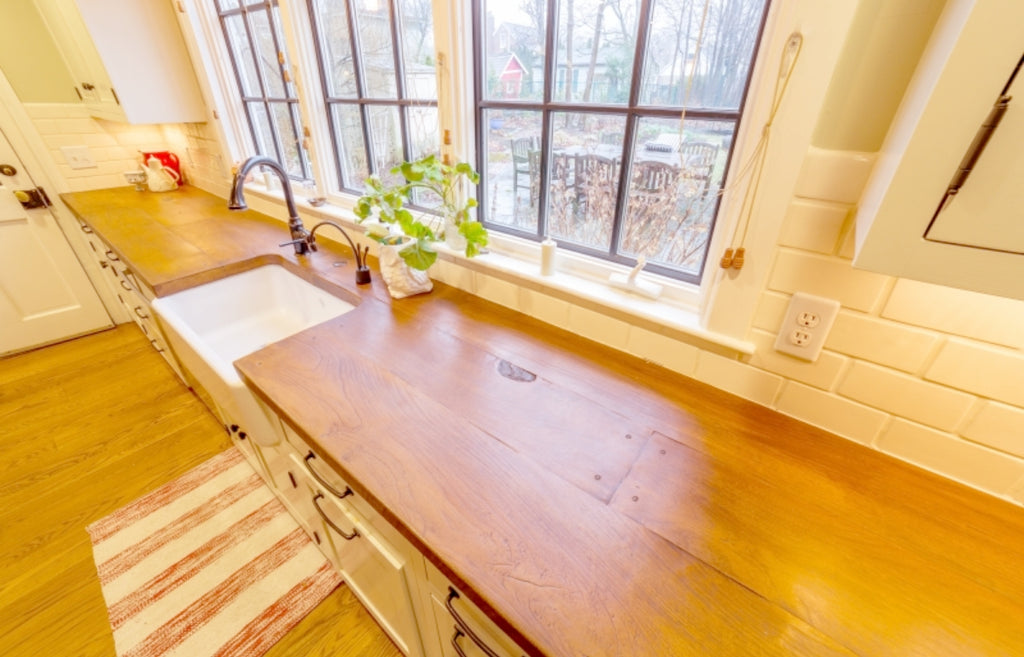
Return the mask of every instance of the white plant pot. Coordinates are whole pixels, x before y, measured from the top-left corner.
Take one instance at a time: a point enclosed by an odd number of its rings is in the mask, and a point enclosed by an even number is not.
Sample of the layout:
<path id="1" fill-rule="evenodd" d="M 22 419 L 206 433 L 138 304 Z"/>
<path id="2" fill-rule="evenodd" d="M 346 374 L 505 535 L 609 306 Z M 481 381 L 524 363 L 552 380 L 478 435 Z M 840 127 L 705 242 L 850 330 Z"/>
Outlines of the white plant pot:
<path id="1" fill-rule="evenodd" d="M 458 227 L 451 220 L 445 219 L 444 230 L 445 243 L 450 249 L 464 255 L 467 247 L 467 239 L 459 233 Z"/>
<path id="2" fill-rule="evenodd" d="M 433 286 L 427 272 L 410 268 L 401 257 L 400 251 L 410 245 L 411 241 L 395 245 L 381 244 L 379 259 L 381 275 L 387 285 L 389 293 L 393 298 L 398 299 L 417 294 L 430 292 Z"/>

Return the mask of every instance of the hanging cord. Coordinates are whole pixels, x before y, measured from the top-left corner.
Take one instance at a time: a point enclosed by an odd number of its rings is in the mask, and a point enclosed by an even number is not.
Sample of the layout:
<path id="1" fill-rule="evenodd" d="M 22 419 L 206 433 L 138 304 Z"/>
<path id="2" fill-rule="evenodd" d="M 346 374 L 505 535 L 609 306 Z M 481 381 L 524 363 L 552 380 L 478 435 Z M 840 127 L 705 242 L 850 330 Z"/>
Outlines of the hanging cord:
<path id="1" fill-rule="evenodd" d="M 698 215 L 703 215 L 712 204 L 742 183 L 753 171 L 753 181 L 746 189 L 741 207 L 740 239 L 737 246 L 728 248 L 720 261 L 721 268 L 742 268 L 745 260 L 745 243 L 755 198 L 758 191 L 770 137 L 770 129 L 789 83 L 802 46 L 803 36 L 798 32 L 794 32 L 790 36 L 783 51 L 773 93 L 773 101 L 768 119 L 762 130 L 761 135 L 750 156 L 730 178 L 728 184 L 722 186 L 709 196 L 705 196 L 696 208 Z M 680 163 L 676 189 L 680 189 L 686 177 L 687 163 L 683 148 L 686 114 L 703 47 L 710 0 L 704 4 L 695 47 L 693 63 L 688 74 L 680 115 L 677 147 Z"/>
<path id="2" fill-rule="evenodd" d="M 679 132 L 677 146 L 680 162 L 680 181 L 686 164 L 682 149 L 684 138 L 684 124 L 686 116 L 686 107 L 688 107 L 694 81 L 697 72 L 705 34 L 706 21 L 709 13 L 710 0 L 706 0 L 702 13 L 701 21 L 699 26 L 693 61 L 687 80 L 682 103 L 683 108 L 680 113 Z"/>
<path id="3" fill-rule="evenodd" d="M 773 93 L 773 100 L 768 119 L 762 129 L 761 136 L 751 157 L 741 170 L 741 177 L 753 169 L 753 176 L 751 182 L 746 188 L 740 210 L 739 239 L 734 245 L 726 249 L 719 263 L 722 269 L 741 269 L 745 260 L 745 244 L 766 158 L 772 126 L 791 78 L 802 47 L 803 37 L 799 32 L 794 32 L 790 36 L 783 51 Z M 731 189 L 739 180 L 730 185 Z M 724 193 L 724 189 L 719 192 Z"/>

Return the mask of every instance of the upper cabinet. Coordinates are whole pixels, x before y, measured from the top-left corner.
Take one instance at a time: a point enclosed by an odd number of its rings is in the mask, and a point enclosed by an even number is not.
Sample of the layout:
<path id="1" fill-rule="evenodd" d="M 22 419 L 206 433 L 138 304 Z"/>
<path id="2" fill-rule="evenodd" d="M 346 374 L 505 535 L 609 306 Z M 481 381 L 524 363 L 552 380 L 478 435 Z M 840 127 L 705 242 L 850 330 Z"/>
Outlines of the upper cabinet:
<path id="1" fill-rule="evenodd" d="M 1024 56 L 1024 3 L 1019 0 L 949 0 L 927 47 L 890 130 L 858 209 L 855 267 L 1007 297 L 1024 299 L 1024 80 L 1021 64 Z"/>
<path id="2" fill-rule="evenodd" d="M 206 109 L 176 17 L 170 0 L 35 0 L 37 8 L 54 37 L 76 84 L 77 91 L 93 116 L 110 120 L 140 124 L 206 121 Z"/>

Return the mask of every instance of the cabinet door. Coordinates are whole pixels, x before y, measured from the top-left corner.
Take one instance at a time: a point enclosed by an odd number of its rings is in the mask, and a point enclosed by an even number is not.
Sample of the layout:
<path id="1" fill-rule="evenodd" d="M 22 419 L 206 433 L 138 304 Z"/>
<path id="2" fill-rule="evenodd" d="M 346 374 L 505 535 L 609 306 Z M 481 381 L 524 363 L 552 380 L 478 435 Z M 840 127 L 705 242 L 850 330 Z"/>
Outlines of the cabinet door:
<path id="1" fill-rule="evenodd" d="M 155 0 L 128 2 L 121 0 L 77 0 L 79 10 L 112 85 L 111 97 L 119 106 L 116 115 L 109 118 L 137 123 L 201 122 L 206 120 L 205 107 L 173 7 L 169 0 Z"/>
<path id="2" fill-rule="evenodd" d="M 328 524 L 328 532 L 338 558 L 338 562 L 346 583 L 406 656 L 421 657 L 423 652 L 407 577 L 411 574 L 406 562 L 401 553 L 394 549 L 374 527 L 343 501 L 323 496 L 318 499 L 319 510 Z"/>
<path id="3" fill-rule="evenodd" d="M 98 108 L 106 104 L 116 105 L 111 91 L 113 87 L 96 48 L 74 0 L 35 0 L 35 4 L 54 40 L 60 50 L 66 65 L 75 83 L 78 94 L 88 106 Z"/>
<path id="4" fill-rule="evenodd" d="M 314 500 L 320 492 L 313 481 L 307 476 L 297 455 L 289 452 L 283 459 L 281 454 L 287 450 L 287 446 L 263 447 L 263 452 L 267 455 L 268 469 L 274 484 L 275 491 L 295 519 L 334 566 L 338 570 L 338 559 L 327 534 L 327 529 L 316 509 Z"/>

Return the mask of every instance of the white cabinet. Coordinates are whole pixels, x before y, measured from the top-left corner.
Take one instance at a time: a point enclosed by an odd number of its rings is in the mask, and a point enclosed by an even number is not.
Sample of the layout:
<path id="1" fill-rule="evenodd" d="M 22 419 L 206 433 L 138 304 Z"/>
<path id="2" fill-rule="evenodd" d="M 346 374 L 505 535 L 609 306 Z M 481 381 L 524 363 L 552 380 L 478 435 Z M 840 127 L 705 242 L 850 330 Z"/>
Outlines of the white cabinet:
<path id="1" fill-rule="evenodd" d="M 172 4 L 169 0 L 35 0 L 38 9 L 60 49 L 80 95 L 93 116 L 106 119 L 140 124 L 157 123 L 202 122 L 206 120 L 206 109 Z"/>
<path id="2" fill-rule="evenodd" d="M 409 657 L 422 657 L 435 654 L 424 652 L 416 606 L 420 598 L 417 577 L 422 570 L 422 556 L 362 498 L 355 494 L 341 477 L 325 465 L 295 432 L 282 423 L 287 439 L 271 446 L 257 446 L 276 492 L 281 500 L 342 575 L 347 585 L 402 652 Z"/>
<path id="3" fill-rule="evenodd" d="M 150 303 L 154 297 L 153 291 L 143 284 L 128 265 L 122 261 L 116 252 L 88 227 L 84 223 L 80 224 L 86 243 L 104 273 L 103 277 L 108 287 L 120 303 L 127 316 L 137 324 L 154 348 L 164 359 L 180 379 L 187 382 L 180 366 L 168 347 L 168 343 L 156 320 Z M 123 320 L 123 316 L 115 319 Z"/>
<path id="4" fill-rule="evenodd" d="M 426 563 L 426 578 L 428 583 L 429 601 L 436 625 L 438 653 L 444 657 L 522 657 L 525 653 L 478 608 L 470 601 L 430 563 Z"/>
<path id="5" fill-rule="evenodd" d="M 1020 72 L 1024 39 L 1024 4 L 1018 0 L 948 0 L 891 127 L 861 201 L 856 220 L 857 242 L 854 266 L 884 273 L 1024 300 L 1024 213 L 1020 180 L 1024 172 L 1024 72 Z M 1002 119 L 994 131 L 981 129 L 1001 113 Z M 1006 96 L 1015 96 L 1004 110 L 996 108 Z M 977 149 L 988 132 L 989 140 L 982 150 Z"/>

